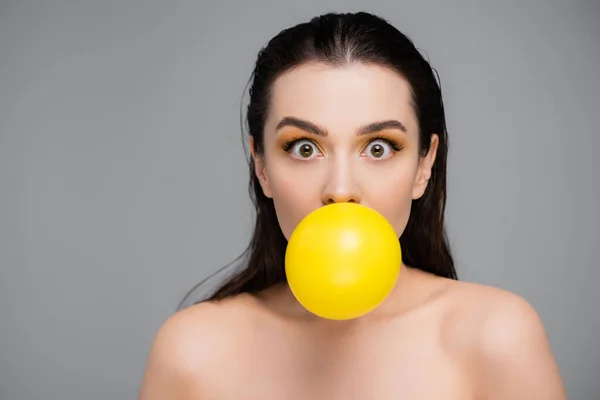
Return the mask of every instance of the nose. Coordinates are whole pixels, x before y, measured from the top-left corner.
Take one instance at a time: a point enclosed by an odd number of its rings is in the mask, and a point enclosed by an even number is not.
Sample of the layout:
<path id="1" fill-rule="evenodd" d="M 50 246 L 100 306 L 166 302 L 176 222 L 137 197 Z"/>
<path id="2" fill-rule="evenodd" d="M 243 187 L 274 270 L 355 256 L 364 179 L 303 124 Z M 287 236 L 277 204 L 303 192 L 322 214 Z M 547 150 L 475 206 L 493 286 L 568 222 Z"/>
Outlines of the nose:
<path id="1" fill-rule="evenodd" d="M 355 176 L 350 165 L 345 163 L 338 162 L 337 164 L 332 166 L 330 170 L 322 192 L 322 201 L 324 205 L 342 202 L 360 203 L 361 199 L 360 189 Z"/>

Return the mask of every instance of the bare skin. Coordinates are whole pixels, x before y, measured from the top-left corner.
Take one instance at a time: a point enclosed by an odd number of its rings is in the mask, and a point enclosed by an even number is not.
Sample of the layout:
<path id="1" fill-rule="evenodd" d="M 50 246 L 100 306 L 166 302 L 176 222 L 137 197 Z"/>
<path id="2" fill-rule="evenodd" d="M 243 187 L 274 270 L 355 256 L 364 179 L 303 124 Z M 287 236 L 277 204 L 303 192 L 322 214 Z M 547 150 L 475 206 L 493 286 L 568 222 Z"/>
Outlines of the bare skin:
<path id="1" fill-rule="evenodd" d="M 566 398 L 559 373 L 541 323 L 536 313 L 523 299 L 502 290 L 475 284 L 451 281 L 405 267 L 395 290 L 382 306 L 371 314 L 351 321 L 329 321 L 313 316 L 298 304 L 285 286 L 274 287 L 257 296 L 243 295 L 218 303 L 201 304 L 177 313 L 163 325 L 154 343 L 140 395 L 140 400 L 177 399 L 291 399 L 461 399 L 494 399 L 561 400 Z"/>
<path id="2" fill-rule="evenodd" d="M 382 305 L 368 315 L 349 321 L 329 321 L 314 316 L 301 307 L 284 283 L 254 295 L 243 294 L 217 303 L 204 303 L 176 313 L 160 329 L 153 344 L 140 394 L 140 400 L 226 399 L 295 400 L 410 399 L 565 400 L 562 382 L 540 318 L 528 303 L 516 295 L 495 288 L 436 277 L 403 265 L 395 289 Z M 439 137 L 432 132 L 428 154 L 420 153 L 419 128 L 408 83 L 395 72 L 379 66 L 354 64 L 339 68 L 311 63 L 284 74 L 274 82 L 271 105 L 264 130 L 264 152 L 256 154 L 252 137 L 250 143 L 257 176 L 265 195 L 273 200 L 282 233 L 287 239 L 300 220 L 318 207 L 335 202 L 359 202 L 380 212 L 401 236 L 410 215 L 412 202 L 423 195 L 431 178 Z"/>

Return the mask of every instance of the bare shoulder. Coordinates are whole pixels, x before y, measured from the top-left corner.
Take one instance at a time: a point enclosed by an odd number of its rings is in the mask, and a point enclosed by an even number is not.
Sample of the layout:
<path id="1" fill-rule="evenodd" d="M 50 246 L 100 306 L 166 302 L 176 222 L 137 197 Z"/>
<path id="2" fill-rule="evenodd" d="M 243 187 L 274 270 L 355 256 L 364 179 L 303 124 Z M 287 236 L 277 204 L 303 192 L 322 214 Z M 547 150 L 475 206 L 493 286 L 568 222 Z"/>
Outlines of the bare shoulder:
<path id="1" fill-rule="evenodd" d="M 210 394 L 209 382 L 219 378 L 214 373 L 226 370 L 226 364 L 235 356 L 236 344 L 244 333 L 244 329 L 240 329 L 248 320 L 247 307 L 243 298 L 237 298 L 215 303 L 201 303 L 180 311 L 168 318 L 157 331 L 150 352 L 139 395 L 139 400 L 186 399 L 193 399 Z"/>
<path id="2" fill-rule="evenodd" d="M 562 381 L 542 320 L 533 306 L 522 297 L 508 291 L 489 286 L 464 282 L 451 282 L 447 291 L 450 320 L 448 325 L 462 327 L 453 329 L 462 331 L 460 337 L 473 367 L 475 384 L 477 392 L 487 399 L 525 398 L 530 399 L 561 400 L 566 399 Z"/>

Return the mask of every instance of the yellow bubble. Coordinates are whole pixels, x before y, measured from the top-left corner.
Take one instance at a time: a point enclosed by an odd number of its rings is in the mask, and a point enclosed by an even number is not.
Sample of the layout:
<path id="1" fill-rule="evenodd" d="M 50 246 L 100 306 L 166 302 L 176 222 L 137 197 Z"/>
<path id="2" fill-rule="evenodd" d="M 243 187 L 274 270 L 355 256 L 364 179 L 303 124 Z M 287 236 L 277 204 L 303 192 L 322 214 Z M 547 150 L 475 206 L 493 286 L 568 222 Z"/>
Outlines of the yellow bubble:
<path id="1" fill-rule="evenodd" d="M 321 317 L 336 320 L 345 320 L 360 317 L 377 308 L 391 292 L 396 282 L 401 267 L 401 252 L 399 240 L 393 228 L 383 216 L 371 208 L 354 203 L 336 203 L 319 208 L 304 218 L 294 230 L 288 243 L 285 258 L 285 269 L 289 286 L 296 299 L 309 311 Z"/>

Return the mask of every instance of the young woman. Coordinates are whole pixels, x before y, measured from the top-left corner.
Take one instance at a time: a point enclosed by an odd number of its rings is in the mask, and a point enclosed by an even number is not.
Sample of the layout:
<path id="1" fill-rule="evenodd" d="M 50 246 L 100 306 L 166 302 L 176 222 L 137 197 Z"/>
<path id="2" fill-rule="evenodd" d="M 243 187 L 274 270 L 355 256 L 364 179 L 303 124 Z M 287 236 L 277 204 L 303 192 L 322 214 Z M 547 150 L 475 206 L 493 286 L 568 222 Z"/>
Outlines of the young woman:
<path id="1" fill-rule="evenodd" d="M 281 32 L 259 53 L 253 75 L 247 118 L 249 132 L 251 187 L 257 214 L 245 268 L 221 286 L 211 298 L 181 310 L 166 321 L 154 340 L 140 394 L 140 400 L 212 399 L 446 399 L 532 399 L 557 400 L 566 398 L 559 372 L 541 322 L 535 310 L 520 297 L 499 289 L 458 281 L 444 230 L 446 187 L 447 132 L 441 91 L 432 68 L 407 37 L 379 17 L 365 13 L 324 15 Z M 311 314 L 296 301 L 287 284 L 283 266 L 287 240 L 298 222 L 315 209 L 336 202 L 358 202 L 379 211 L 393 225 L 401 244 L 404 262 L 393 292 L 376 310 L 362 317 L 345 321 L 330 321 Z"/>

